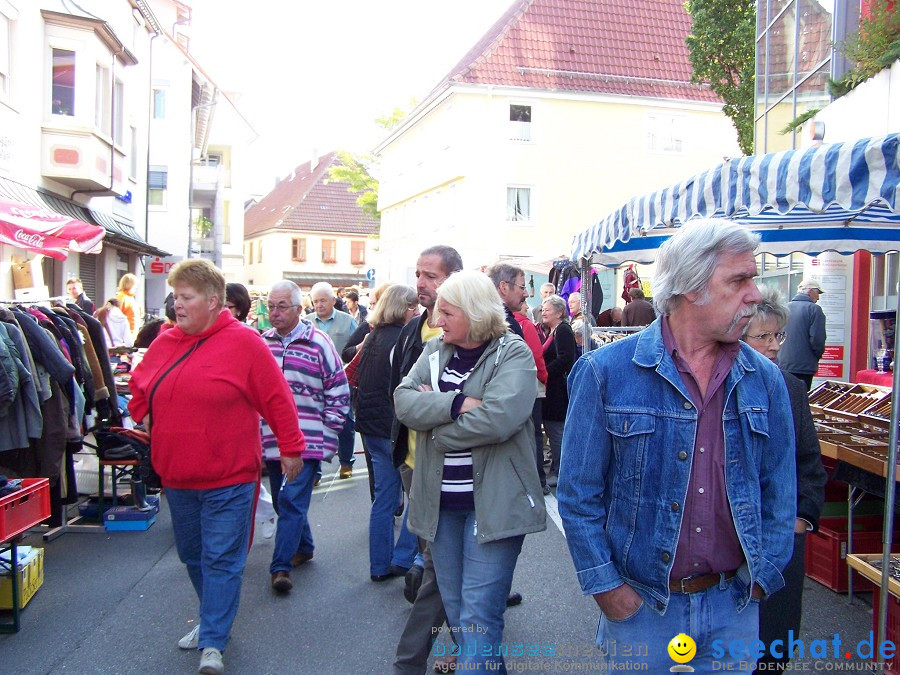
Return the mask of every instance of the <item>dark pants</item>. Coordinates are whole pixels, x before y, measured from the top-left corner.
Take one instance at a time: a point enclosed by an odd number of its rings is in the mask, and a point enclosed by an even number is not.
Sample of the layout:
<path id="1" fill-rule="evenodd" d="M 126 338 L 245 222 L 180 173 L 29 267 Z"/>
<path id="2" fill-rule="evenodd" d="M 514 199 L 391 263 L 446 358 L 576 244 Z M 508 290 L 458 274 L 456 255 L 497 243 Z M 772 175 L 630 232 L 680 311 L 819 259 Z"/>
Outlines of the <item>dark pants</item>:
<path id="1" fill-rule="evenodd" d="M 810 374 L 790 373 L 805 383 L 808 391 L 811 390 L 812 381 L 815 374 Z"/>
<path id="2" fill-rule="evenodd" d="M 355 429 L 354 420 L 352 414 L 348 414 L 345 424 L 338 436 L 338 455 L 341 466 L 352 466 L 355 461 L 354 455 L 355 433 Z"/>
<path id="3" fill-rule="evenodd" d="M 427 668 L 427 662 L 434 642 L 446 620 L 446 615 L 438 587 L 431 555 L 426 541 L 420 538 L 418 542 L 423 553 L 424 569 L 421 585 L 401 635 L 397 648 L 393 671 L 395 675 L 407 674 L 421 675 Z M 404 491 L 409 494 L 413 471 L 403 463 L 399 468 Z"/>
<path id="4" fill-rule="evenodd" d="M 768 650 L 773 640 L 782 640 L 782 645 L 788 645 L 788 632 L 793 631 L 795 638 L 800 634 L 802 607 L 802 600 L 805 572 L 805 534 L 795 534 L 793 554 L 783 572 L 785 586 L 770 597 L 761 602 L 759 616 L 760 639 L 766 646 L 767 652 L 759 659 L 758 664 L 785 664 L 790 660 L 790 656 L 784 653 L 781 659 L 773 657 Z M 772 666 L 762 666 L 762 672 L 774 672 Z"/>
<path id="5" fill-rule="evenodd" d="M 542 415 L 542 398 L 536 398 L 533 406 L 532 415 L 532 419 L 534 428 L 536 465 L 542 489 L 546 486 L 546 477 L 544 469 L 543 442 Z"/>

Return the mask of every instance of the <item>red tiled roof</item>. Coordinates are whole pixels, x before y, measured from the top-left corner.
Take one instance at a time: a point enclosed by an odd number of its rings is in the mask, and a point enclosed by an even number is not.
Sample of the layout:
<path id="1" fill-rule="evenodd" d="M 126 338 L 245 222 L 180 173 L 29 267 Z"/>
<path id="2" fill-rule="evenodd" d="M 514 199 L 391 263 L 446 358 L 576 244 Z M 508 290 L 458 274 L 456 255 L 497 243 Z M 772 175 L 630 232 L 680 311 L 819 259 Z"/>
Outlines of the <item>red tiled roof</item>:
<path id="1" fill-rule="evenodd" d="M 488 84 L 554 90 L 612 94 L 699 101 L 718 101 L 713 91 L 689 83 L 692 72 L 685 37 L 690 33 L 691 19 L 684 7 L 684 0 L 517 0 L 497 22 L 436 87 L 436 92 L 453 83 Z"/>
<path id="2" fill-rule="evenodd" d="M 336 153 L 332 152 L 321 157 L 316 168 L 311 171 L 309 162 L 300 165 L 288 176 L 279 182 L 272 191 L 245 212 L 245 237 L 258 234 L 273 229 L 367 235 L 374 234 L 377 229 L 377 222 L 366 214 L 356 203 L 357 195 L 347 191 L 347 182 L 326 182 L 329 178 L 328 167 L 341 164 Z"/>

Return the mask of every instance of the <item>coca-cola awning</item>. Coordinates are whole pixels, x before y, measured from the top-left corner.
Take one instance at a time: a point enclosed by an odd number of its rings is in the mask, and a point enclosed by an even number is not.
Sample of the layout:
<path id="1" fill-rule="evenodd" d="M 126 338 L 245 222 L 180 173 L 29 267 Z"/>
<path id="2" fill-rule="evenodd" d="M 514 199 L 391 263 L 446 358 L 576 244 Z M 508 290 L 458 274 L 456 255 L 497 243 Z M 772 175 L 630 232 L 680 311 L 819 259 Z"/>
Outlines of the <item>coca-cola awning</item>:
<path id="1" fill-rule="evenodd" d="M 29 250 L 62 260 L 66 259 L 69 252 L 88 253 L 95 254 L 101 252 L 105 229 L 71 217 L 33 205 L 0 199 L 0 242 Z"/>

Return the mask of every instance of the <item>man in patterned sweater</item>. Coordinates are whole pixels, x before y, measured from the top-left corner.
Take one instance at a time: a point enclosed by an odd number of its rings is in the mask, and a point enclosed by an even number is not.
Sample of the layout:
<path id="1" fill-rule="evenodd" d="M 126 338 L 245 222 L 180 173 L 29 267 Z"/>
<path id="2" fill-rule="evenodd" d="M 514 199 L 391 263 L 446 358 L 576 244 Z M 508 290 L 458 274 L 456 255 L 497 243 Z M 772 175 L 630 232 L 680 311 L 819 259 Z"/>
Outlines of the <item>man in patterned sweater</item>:
<path id="1" fill-rule="evenodd" d="M 331 460 L 337 450 L 338 434 L 345 424 L 349 411 L 349 389 L 340 358 L 330 338 L 301 316 L 301 290 L 292 281 L 280 281 L 273 285 L 268 296 L 269 315 L 273 328 L 262 335 L 279 364 L 293 394 L 298 413 L 299 424 L 306 440 L 306 450 L 301 454 L 305 464 L 295 481 L 282 483 L 277 442 L 264 419 L 261 424 L 263 450 L 269 472 L 273 499 L 279 514 L 273 557 L 270 567 L 273 590 L 287 594 L 292 588 L 290 569 L 312 559 L 314 548 L 308 514 L 314 482 L 322 460 Z"/>

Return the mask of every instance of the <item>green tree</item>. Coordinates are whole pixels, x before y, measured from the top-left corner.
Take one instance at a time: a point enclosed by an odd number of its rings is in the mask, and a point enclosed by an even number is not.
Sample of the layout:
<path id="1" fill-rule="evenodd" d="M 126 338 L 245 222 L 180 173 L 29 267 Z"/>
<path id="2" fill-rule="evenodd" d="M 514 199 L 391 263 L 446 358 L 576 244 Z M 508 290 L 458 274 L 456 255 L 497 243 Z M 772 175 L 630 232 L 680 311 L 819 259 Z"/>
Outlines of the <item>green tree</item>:
<path id="1" fill-rule="evenodd" d="M 373 176 L 377 169 L 377 159 L 369 155 L 359 155 L 344 151 L 338 151 L 338 157 L 340 164 L 329 168 L 329 181 L 342 182 L 348 183 L 348 192 L 358 193 L 357 203 L 365 213 L 380 221 L 380 214 L 377 208 L 378 196 L 378 180 Z M 378 126 L 389 131 L 397 127 L 409 112 L 397 106 L 392 112 L 375 120 Z M 417 104 L 416 99 L 411 99 L 409 110 L 413 109 Z"/>
<path id="2" fill-rule="evenodd" d="M 339 164 L 329 167 L 329 177 L 328 182 L 343 182 L 348 184 L 347 190 L 354 193 L 358 193 L 357 203 L 365 213 L 375 219 L 380 221 L 380 214 L 377 209 L 378 191 L 378 181 L 370 172 L 370 168 L 376 163 L 372 156 L 355 155 L 345 151 L 338 151 Z"/>
<path id="3" fill-rule="evenodd" d="M 756 0 L 688 0 L 684 5 L 692 18 L 692 32 L 686 39 L 693 71 L 692 82 L 708 84 L 724 103 L 723 111 L 732 121 L 737 131 L 739 147 L 746 154 L 753 154 L 755 39 Z"/>

